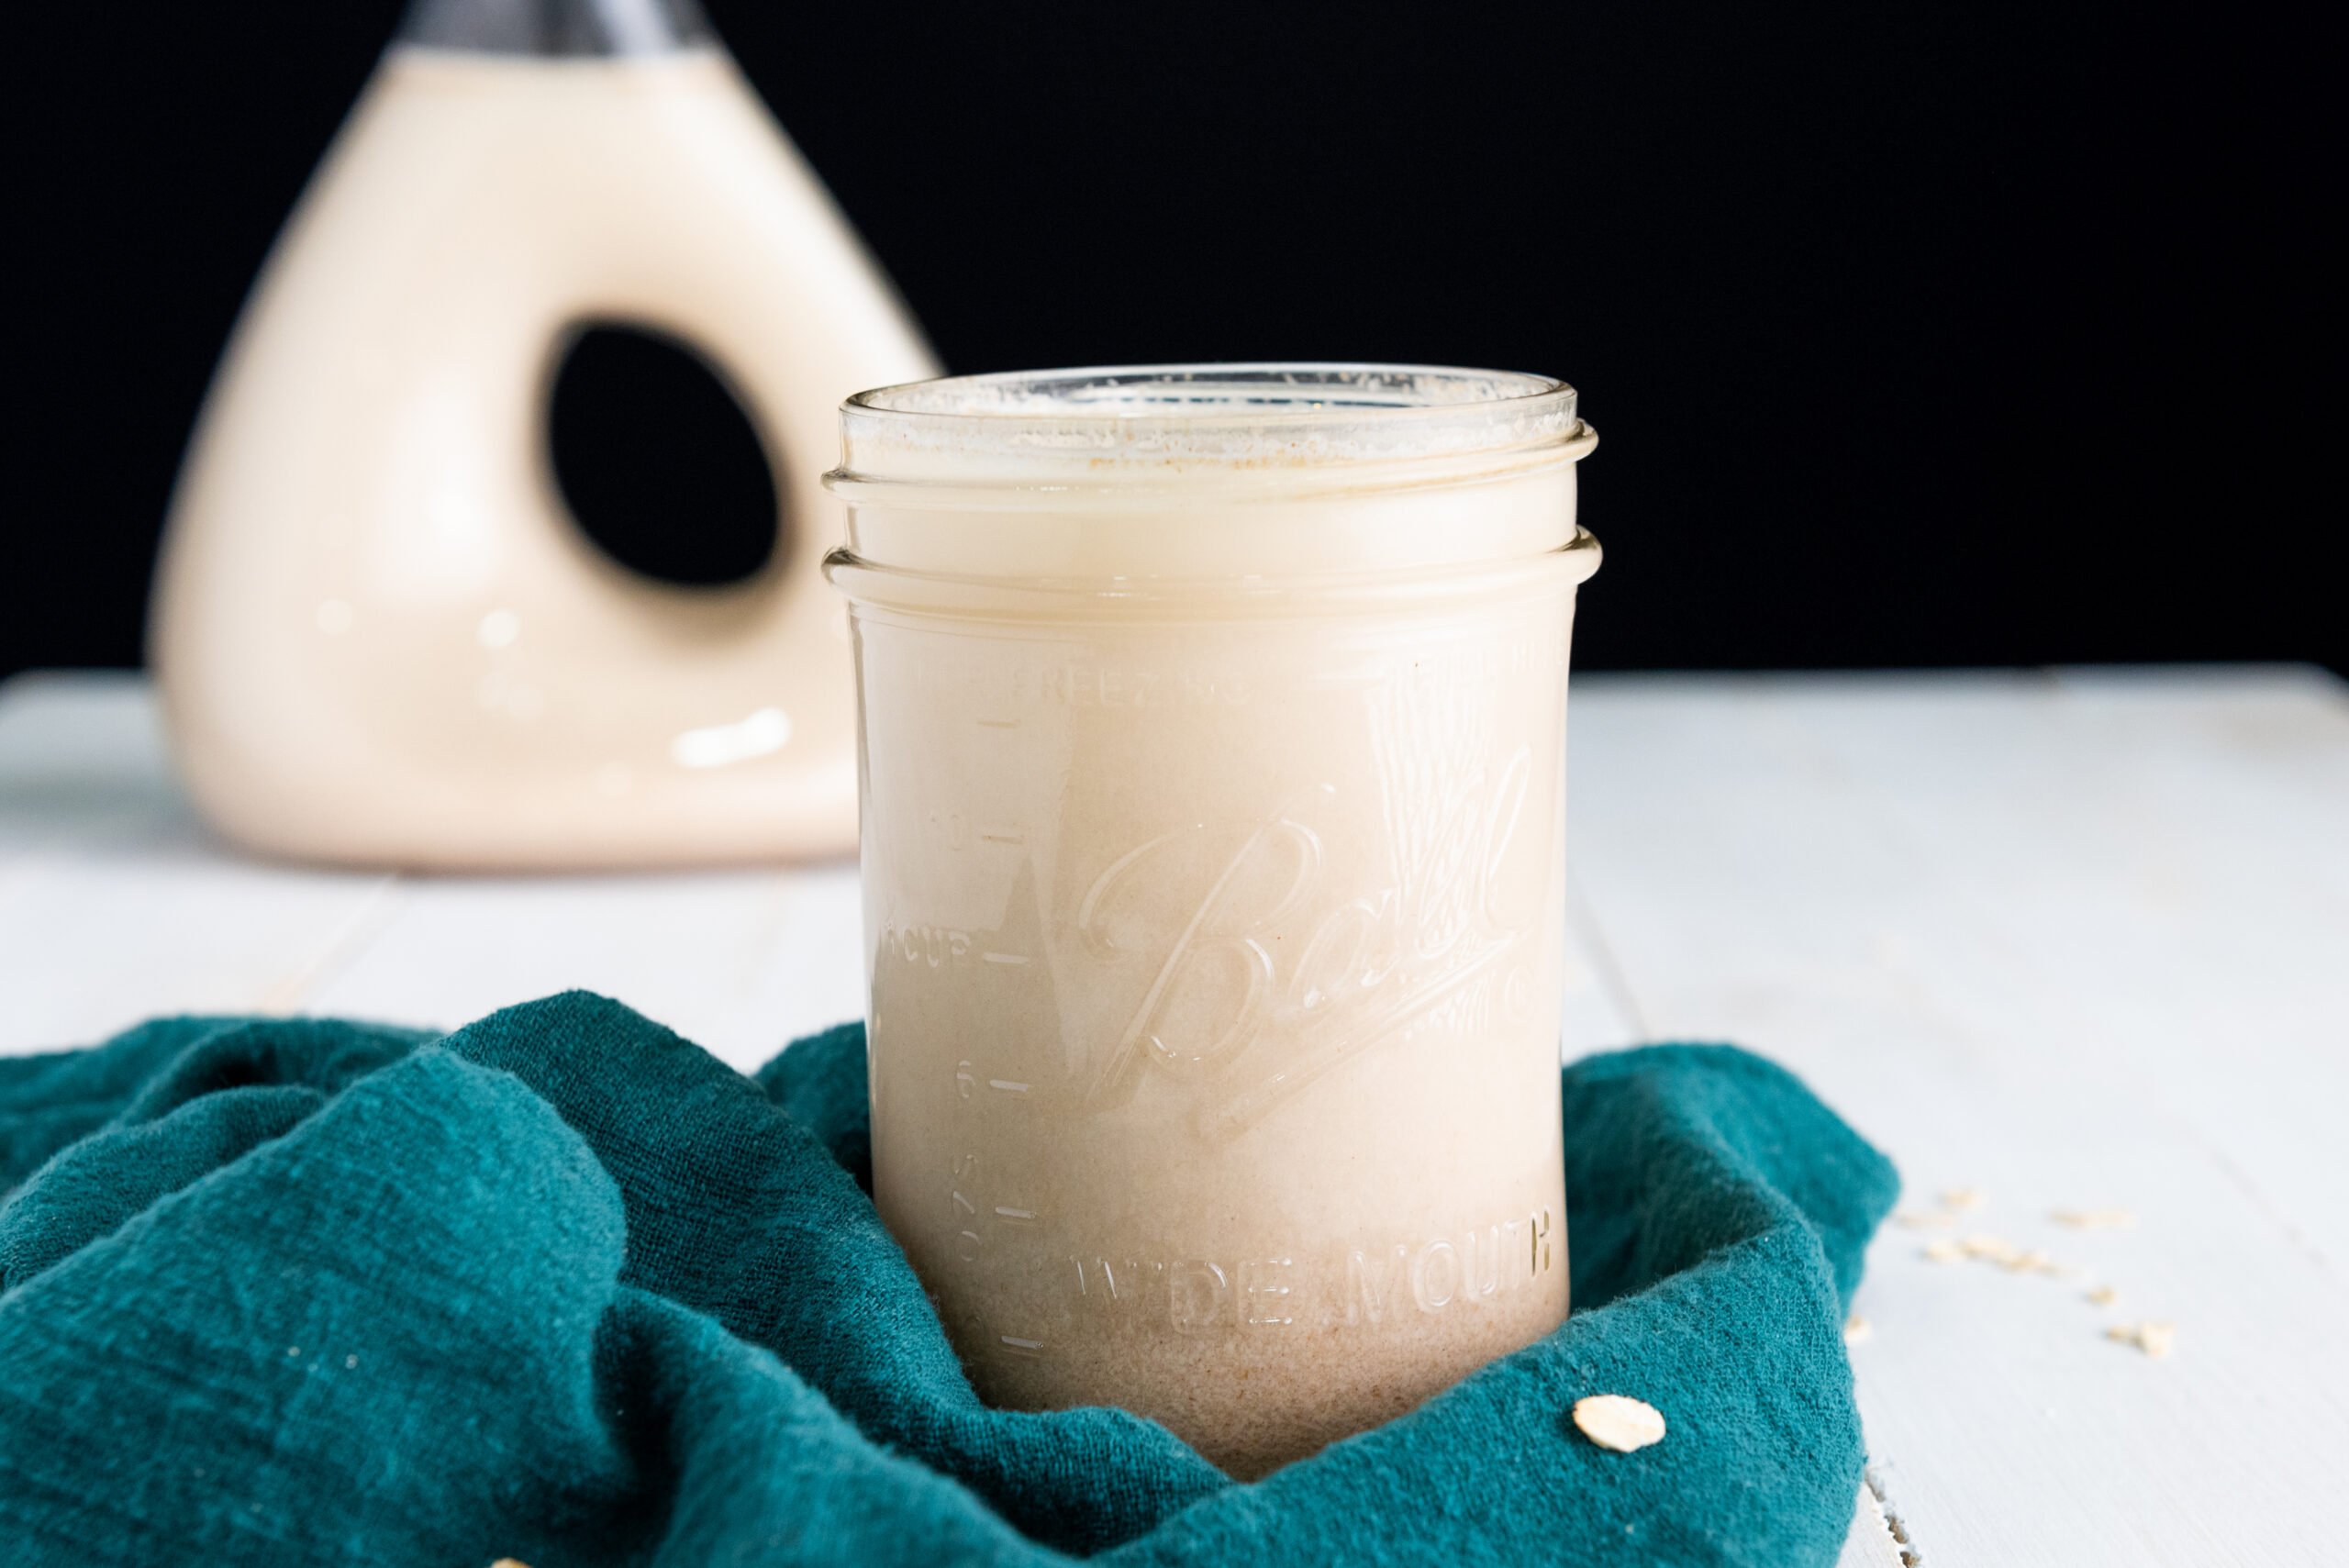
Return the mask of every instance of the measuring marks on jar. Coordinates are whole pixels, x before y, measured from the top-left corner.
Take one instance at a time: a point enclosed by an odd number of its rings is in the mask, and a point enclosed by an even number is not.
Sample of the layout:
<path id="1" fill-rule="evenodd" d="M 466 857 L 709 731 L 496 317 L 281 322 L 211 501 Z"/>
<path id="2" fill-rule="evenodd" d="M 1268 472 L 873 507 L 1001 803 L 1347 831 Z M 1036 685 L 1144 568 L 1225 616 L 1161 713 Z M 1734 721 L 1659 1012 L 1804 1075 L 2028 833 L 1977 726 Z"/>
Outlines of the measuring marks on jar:
<path id="1" fill-rule="evenodd" d="M 997 1167 L 978 1151 L 966 1148 L 950 1157 L 949 1216 L 954 1228 L 952 1258 L 957 1268 L 982 1269 L 999 1262 L 996 1256 L 1026 1232 L 1032 1238 L 1050 1223 L 1049 1212 L 1033 1195 L 1013 1190 L 1000 1180 Z M 956 1064 L 954 1081 L 956 1098 L 974 1114 L 1032 1106 L 1038 1085 L 1026 1079 L 990 1074 L 967 1058 Z M 991 1326 L 985 1338 L 1001 1353 L 1036 1360 L 1046 1354 L 1043 1336 L 1033 1329 L 1008 1331 Z"/>
<path id="2" fill-rule="evenodd" d="M 1031 962 L 1031 955 L 1005 945 L 988 942 L 988 934 L 941 924 L 893 921 L 883 926 L 881 940 L 884 954 L 934 970 L 946 970 L 972 962 L 1005 969 L 1023 968 Z"/>
<path id="3" fill-rule="evenodd" d="M 1045 1217 L 1037 1203 L 1021 1197 L 1000 1202 L 1006 1195 L 987 1190 L 988 1166 L 979 1152 L 968 1150 L 951 1155 L 950 1207 L 957 1229 L 956 1253 L 962 1262 L 976 1262 L 988 1241 L 987 1228 L 999 1224 L 1023 1228 L 1036 1225 Z M 983 1077 L 969 1061 L 959 1062 L 956 1073 L 957 1094 L 967 1102 L 986 1096 L 1023 1102 L 1035 1092 L 1033 1084 L 1023 1080 L 1001 1077 Z"/>
<path id="4" fill-rule="evenodd" d="M 1030 1112 L 1042 1095 L 1030 1070 L 965 1058 L 953 1068 L 953 1091 L 960 1109 L 947 1192 L 954 1265 L 964 1270 L 985 1269 L 1020 1232 L 1036 1233 L 1050 1222 L 1040 1198 L 1005 1181 L 1005 1173 L 973 1146 L 991 1141 L 977 1130 L 999 1115 Z M 998 1014 L 1008 1002 L 998 986 L 1024 984 L 1031 973 L 1050 982 L 1044 967 L 1036 964 L 1042 938 L 1041 920 L 1030 917 L 988 932 L 909 921 L 885 928 L 885 942 L 918 950 L 940 981 L 953 976 L 961 984 L 946 995 L 966 996 L 972 1018 Z M 1019 866 L 1006 906 L 1014 910 L 1033 911 L 1032 869 L 1027 866 L 1030 829 L 1017 815 L 988 812 L 983 804 L 977 811 L 946 805 L 927 813 L 932 845 L 951 855 L 999 856 L 996 863 Z M 1001 1353 L 1033 1359 L 1045 1354 L 1041 1333 L 991 1329 L 985 1337 Z M 985 735 L 1013 742 L 1020 719 L 982 710 L 970 720 Z"/>
<path id="5" fill-rule="evenodd" d="M 929 812 L 928 818 L 936 845 L 945 851 L 958 853 L 986 848 L 1024 849 L 1028 836 L 1026 828 L 1019 822 L 981 819 L 974 822 L 969 813 L 951 808 Z"/>
<path id="6" fill-rule="evenodd" d="M 883 925 L 883 951 L 904 960 L 885 980 L 924 1022 L 911 1025 L 917 1041 L 942 1043 L 959 1034 L 968 1040 L 975 1022 L 1050 1017 L 1052 977 L 1025 825 L 1016 817 L 945 807 L 929 814 L 936 842 L 947 851 L 980 858 L 990 883 L 996 865 L 1007 872 L 1000 925 L 978 929 L 942 920 L 896 917 Z M 947 1133 L 948 1266 L 971 1276 L 967 1289 L 974 1300 L 990 1296 L 984 1278 L 1010 1267 L 1023 1234 L 1031 1246 L 1054 1218 L 1033 1174 L 988 1152 L 1031 1144 L 1044 1134 L 1034 1118 L 1050 1094 L 1043 1065 L 1018 1048 L 1021 1029 L 977 1029 L 985 1049 L 956 1062 L 952 1070 L 952 1115 Z M 1034 1358 L 1044 1354 L 1044 1336 L 1028 1325 L 989 1324 L 980 1338 L 1003 1354 Z M 948 906 L 966 916 L 975 903 L 967 891 Z M 876 998 L 885 981 L 876 971 Z"/>

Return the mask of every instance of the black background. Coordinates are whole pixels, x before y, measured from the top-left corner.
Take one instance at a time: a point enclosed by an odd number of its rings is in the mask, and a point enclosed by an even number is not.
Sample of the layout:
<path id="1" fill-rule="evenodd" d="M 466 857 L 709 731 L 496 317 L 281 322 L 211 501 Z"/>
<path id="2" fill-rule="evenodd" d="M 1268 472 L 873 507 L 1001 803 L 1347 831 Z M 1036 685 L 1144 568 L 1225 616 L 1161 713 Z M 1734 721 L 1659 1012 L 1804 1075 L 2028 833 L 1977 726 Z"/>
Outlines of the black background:
<path id="1" fill-rule="evenodd" d="M 1820 666 L 2287 658 L 2349 666 L 2349 632 L 2319 562 L 2343 510 L 2321 477 L 2338 358 L 2316 328 L 2326 195 L 2315 154 L 2332 44 L 2237 9 L 2147 10 L 1590 5 L 917 6 L 708 0 L 736 56 L 843 202 L 956 370 L 1194 359 L 1340 358 L 1490 364 L 1565 375 L 1606 439 L 1585 472 L 1585 517 L 1609 550 L 1576 629 L 1580 667 Z M 239 0 L 233 5 L 39 5 L 10 17 L 6 61 L 12 391 L 0 531 L 0 671 L 138 660 L 146 577 L 179 451 L 248 281 L 397 17 L 395 0 Z M 734 436 L 692 399 L 649 396 L 623 345 L 565 399 L 559 447 L 603 454 L 596 472 L 565 473 L 584 508 L 623 511 L 681 471 L 701 471 L 712 560 L 733 549 L 761 480 L 718 460 Z M 699 528 L 671 541 L 691 570 Z"/>

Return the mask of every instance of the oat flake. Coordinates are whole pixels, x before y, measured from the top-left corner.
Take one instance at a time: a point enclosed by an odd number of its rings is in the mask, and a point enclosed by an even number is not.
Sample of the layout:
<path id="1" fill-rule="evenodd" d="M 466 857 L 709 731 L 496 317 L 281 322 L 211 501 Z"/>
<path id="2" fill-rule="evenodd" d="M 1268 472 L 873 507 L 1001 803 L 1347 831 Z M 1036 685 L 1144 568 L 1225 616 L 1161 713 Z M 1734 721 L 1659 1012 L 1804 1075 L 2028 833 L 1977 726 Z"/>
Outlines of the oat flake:
<path id="1" fill-rule="evenodd" d="M 2165 1359 L 2174 1351 L 2176 1336 L 2175 1324 L 2165 1321 L 2148 1321 L 2141 1323 L 2115 1325 L 2106 1330 L 2106 1338 L 2116 1342 L 2133 1344 L 2151 1359 Z"/>
<path id="2" fill-rule="evenodd" d="M 1966 1256 L 2003 1264 L 2011 1264 L 2024 1254 L 2012 1243 L 1996 1236 L 1977 1234 L 1966 1237 L 1961 1245 Z"/>
<path id="3" fill-rule="evenodd" d="M 1589 1396 L 1576 1402 L 1572 1412 L 1575 1424 L 1596 1445 L 1614 1451 L 1630 1453 L 1660 1441 L 1665 1434 L 1665 1421 L 1662 1413 L 1642 1400 L 1620 1395 Z"/>

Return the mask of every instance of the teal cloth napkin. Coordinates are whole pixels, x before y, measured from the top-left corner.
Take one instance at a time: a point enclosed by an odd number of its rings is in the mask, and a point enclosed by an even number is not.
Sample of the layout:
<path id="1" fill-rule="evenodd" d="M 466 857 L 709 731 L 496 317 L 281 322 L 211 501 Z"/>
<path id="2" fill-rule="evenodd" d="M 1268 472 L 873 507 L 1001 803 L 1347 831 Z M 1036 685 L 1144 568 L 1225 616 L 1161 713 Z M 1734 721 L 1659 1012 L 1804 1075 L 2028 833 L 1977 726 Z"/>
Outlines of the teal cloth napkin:
<path id="1" fill-rule="evenodd" d="M 503 1011 L 446 1036 L 351 1022 L 173 1018 L 83 1051 L 0 1062 L 0 1552 L 11 1565 L 161 1564 L 634 1565 L 1041 1563 L 1080 1555 L 1122 1563 L 1831 1563 L 1851 1518 L 1864 1455 L 1840 1325 L 1867 1240 L 1897 1190 L 1891 1165 L 1781 1069 L 1729 1047 L 1661 1046 L 1583 1060 L 1563 1073 L 1575 1316 L 1554 1335 L 1473 1375 L 1411 1415 L 1248 1485 L 1232 1482 L 1159 1426 L 1113 1409 L 1006 1413 L 975 1399 L 917 1281 L 869 1203 L 862 1029 L 849 1025 L 799 1042 L 750 1079 L 624 1006 L 576 992 Z M 1572 1426 L 1574 1402 L 1595 1392 L 1634 1395 L 1665 1413 L 1669 1436 L 1631 1455 L 1601 1451 Z"/>

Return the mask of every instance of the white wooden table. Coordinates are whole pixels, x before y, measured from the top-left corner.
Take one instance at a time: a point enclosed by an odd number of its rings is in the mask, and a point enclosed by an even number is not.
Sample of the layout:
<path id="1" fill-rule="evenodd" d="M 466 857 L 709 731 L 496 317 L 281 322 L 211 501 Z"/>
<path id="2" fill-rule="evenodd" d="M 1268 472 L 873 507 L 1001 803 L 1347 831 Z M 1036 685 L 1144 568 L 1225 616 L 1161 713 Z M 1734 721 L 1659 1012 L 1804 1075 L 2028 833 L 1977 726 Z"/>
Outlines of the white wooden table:
<path id="1" fill-rule="evenodd" d="M 1733 1039 L 1787 1062 L 1901 1162 L 1914 1209 L 1959 1186 L 1986 1195 L 1948 1230 L 1887 1227 L 1857 1301 L 1873 1331 L 1853 1352 L 1873 1459 L 1846 1564 L 2286 1564 L 2349 1562 L 2349 1539 L 2332 1514 L 2349 1479 L 2349 688 L 2315 671 L 2262 670 L 1860 677 L 1591 678 L 1575 684 L 1572 855 L 1576 900 L 1567 1054 L 1646 1038 Z M 312 872 L 243 862 L 207 840 L 169 778 L 144 686 L 127 675 L 37 675 L 0 688 L 0 1052 L 88 1043 L 147 1014 L 186 1010 L 320 1011 L 448 1025 L 571 984 L 612 993 L 745 1067 L 862 1006 L 856 879 L 849 865 L 657 878 L 453 880 Z M 1924 1259 L 1925 1245 L 1979 1232 L 2046 1251 L 2076 1278 Z M 2103 1337 L 2110 1323 L 2174 1320 L 2176 1351 L 2161 1361 Z M 2129 1209 L 2129 1227 L 2074 1231 L 2050 1220 L 2053 1209 Z"/>

